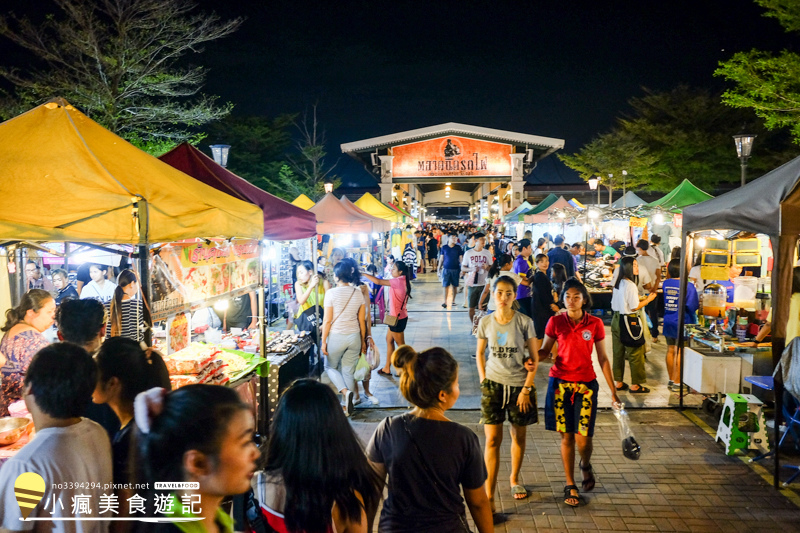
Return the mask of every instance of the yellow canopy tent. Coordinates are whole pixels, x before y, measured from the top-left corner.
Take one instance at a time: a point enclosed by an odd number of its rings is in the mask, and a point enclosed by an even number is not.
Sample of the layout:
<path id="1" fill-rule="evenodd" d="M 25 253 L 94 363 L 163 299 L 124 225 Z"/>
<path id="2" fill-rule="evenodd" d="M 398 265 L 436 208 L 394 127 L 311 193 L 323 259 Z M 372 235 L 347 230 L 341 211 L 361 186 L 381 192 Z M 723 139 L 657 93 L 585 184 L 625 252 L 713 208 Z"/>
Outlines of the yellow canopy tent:
<path id="1" fill-rule="evenodd" d="M 198 237 L 235 237 L 260 238 L 263 234 L 263 215 L 260 208 L 232 197 L 198 181 L 138 149 L 93 121 L 62 99 L 54 99 L 0 125 L 0 238 L 18 240 L 117 243 L 137 244 L 174 241 Z"/>
<path id="2" fill-rule="evenodd" d="M 355 205 L 372 216 L 384 219 L 394 223 L 403 223 L 403 215 L 391 209 L 382 203 L 369 193 L 366 193 L 356 201 Z"/>
<path id="3" fill-rule="evenodd" d="M 304 194 L 301 194 L 290 203 L 296 206 L 303 209 L 309 210 L 316 204 L 311 199 Z"/>

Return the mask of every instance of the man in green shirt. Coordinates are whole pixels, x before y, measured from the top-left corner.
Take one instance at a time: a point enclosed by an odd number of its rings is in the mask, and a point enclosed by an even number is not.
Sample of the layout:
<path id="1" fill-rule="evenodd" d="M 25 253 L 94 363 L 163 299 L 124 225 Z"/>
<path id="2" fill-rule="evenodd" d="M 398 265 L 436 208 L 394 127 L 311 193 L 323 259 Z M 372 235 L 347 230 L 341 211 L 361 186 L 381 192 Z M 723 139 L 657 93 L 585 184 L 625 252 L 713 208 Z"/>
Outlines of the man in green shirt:
<path id="1" fill-rule="evenodd" d="M 593 244 L 596 254 L 596 256 L 611 255 L 614 260 L 619 260 L 620 256 L 616 249 L 612 248 L 611 246 L 607 246 L 598 240 Z"/>

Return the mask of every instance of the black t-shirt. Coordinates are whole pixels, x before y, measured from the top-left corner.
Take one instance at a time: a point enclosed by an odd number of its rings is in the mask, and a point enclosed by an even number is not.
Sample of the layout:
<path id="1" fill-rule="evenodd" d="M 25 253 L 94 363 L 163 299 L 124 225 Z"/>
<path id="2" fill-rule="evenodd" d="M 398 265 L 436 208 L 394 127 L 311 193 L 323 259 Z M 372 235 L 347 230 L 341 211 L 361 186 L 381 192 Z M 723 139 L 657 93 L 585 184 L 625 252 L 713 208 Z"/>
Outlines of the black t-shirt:
<path id="1" fill-rule="evenodd" d="M 120 429 L 114 437 L 112 441 L 112 452 L 113 482 L 116 484 L 122 484 L 129 483 L 131 479 L 129 465 L 129 458 L 133 420 L 124 427 Z"/>
<path id="2" fill-rule="evenodd" d="M 227 328 L 246 328 L 251 322 L 251 303 L 250 294 L 245 294 L 245 295 L 232 298 L 229 302 L 226 318 Z"/>
<path id="3" fill-rule="evenodd" d="M 475 489 L 482 486 L 488 476 L 477 435 L 469 429 L 455 422 L 428 420 L 408 413 L 385 419 L 380 423 L 367 448 L 367 455 L 372 462 L 384 464 L 388 475 L 388 497 L 384 503 L 380 518 L 379 531 L 384 532 L 420 533 L 427 532 L 435 533 L 464 532 L 460 516 L 465 516 L 465 508 L 460 489 Z M 417 446 L 424 457 L 424 461 L 409 438 L 404 423 L 413 436 Z M 435 475 L 435 482 L 429 473 Z"/>

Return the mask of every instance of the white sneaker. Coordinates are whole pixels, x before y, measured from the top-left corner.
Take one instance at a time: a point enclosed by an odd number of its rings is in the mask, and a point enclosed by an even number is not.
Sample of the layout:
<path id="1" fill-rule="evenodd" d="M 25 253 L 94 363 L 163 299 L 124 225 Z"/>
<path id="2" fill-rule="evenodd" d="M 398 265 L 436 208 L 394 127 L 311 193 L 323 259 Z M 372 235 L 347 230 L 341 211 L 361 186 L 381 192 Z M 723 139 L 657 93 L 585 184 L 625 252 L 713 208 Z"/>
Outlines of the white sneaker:
<path id="1" fill-rule="evenodd" d="M 367 402 L 373 406 L 377 406 L 381 404 L 379 400 L 376 396 L 372 395 L 369 396 L 366 396 L 366 402 Z"/>

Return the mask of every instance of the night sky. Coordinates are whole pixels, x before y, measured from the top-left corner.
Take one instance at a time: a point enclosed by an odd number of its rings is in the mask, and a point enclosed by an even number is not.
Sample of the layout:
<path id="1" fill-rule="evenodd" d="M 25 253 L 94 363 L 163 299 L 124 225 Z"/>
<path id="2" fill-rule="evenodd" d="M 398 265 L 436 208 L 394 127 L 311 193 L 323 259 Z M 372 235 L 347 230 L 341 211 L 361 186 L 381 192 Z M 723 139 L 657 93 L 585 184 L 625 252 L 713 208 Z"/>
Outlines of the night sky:
<path id="1" fill-rule="evenodd" d="M 339 144 L 447 122 L 455 122 L 566 139 L 565 152 L 573 152 L 597 134 L 611 128 L 631 97 L 642 95 L 641 87 L 665 91 L 681 83 L 715 89 L 725 88 L 723 80 L 711 76 L 718 62 L 741 50 L 791 48 L 797 39 L 785 33 L 775 20 L 761 17 L 762 10 L 750 0 L 674 0 L 667 2 L 617 1 L 604 2 L 462 1 L 365 1 L 214 2 L 201 0 L 202 9 L 218 11 L 223 17 L 244 16 L 248 19 L 236 34 L 206 46 L 206 53 L 191 59 L 211 68 L 205 91 L 235 104 L 235 113 L 245 115 L 299 112 L 317 102 L 319 116 L 327 129 L 330 158 L 339 158 L 339 172 L 352 184 L 369 185 L 371 176 L 339 151 Z M 574 179 L 566 167 L 545 161 L 534 171 L 534 182 L 557 182 Z M 3 12 L 20 5 L 18 1 L 0 0 Z"/>

